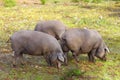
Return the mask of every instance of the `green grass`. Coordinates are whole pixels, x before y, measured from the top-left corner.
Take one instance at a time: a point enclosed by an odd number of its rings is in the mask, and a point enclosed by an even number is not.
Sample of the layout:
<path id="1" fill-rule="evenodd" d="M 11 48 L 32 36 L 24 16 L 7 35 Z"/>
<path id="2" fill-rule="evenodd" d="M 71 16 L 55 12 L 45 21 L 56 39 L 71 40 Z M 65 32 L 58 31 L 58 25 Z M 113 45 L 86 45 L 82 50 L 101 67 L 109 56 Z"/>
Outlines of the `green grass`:
<path id="1" fill-rule="evenodd" d="M 46 2 L 46 0 L 40 0 L 43 6 Z"/>
<path id="2" fill-rule="evenodd" d="M 4 6 L 7 7 L 12 7 L 16 5 L 16 1 L 14 0 L 3 0 Z"/>
<path id="3" fill-rule="evenodd" d="M 76 80 L 83 78 L 85 80 L 88 78 L 92 78 L 92 80 L 119 80 L 120 78 L 120 28 L 120 18 L 119 14 L 120 7 L 115 5 L 117 4 L 116 3 L 112 1 L 108 2 L 104 2 L 96 4 L 94 3 L 84 4 L 82 1 L 82 4 L 69 4 L 71 3 L 65 4 L 67 3 L 59 4 L 55 5 L 57 4 L 38 5 L 16 6 L 12 8 L 0 7 L 0 51 L 1 53 L 5 53 L 10 51 L 10 45 L 6 42 L 9 38 L 15 31 L 22 30 L 33 30 L 36 24 L 39 20 L 51 20 L 56 19 L 61 21 L 66 24 L 69 28 L 77 27 L 82 28 L 86 27 L 92 29 L 99 31 L 101 35 L 102 35 L 104 40 L 110 49 L 110 54 L 107 55 L 108 59 L 106 62 L 102 62 L 98 58 L 95 64 L 91 63 L 87 61 L 87 56 L 85 55 L 80 55 L 80 61 L 77 65 L 74 60 L 75 59 L 71 59 L 68 66 L 62 66 L 62 68 L 60 72 L 58 72 L 56 68 L 49 68 L 44 61 L 40 64 L 40 68 L 36 68 L 32 66 L 28 65 L 27 66 L 16 69 L 11 68 L 9 64 L 3 64 L 1 65 L 6 66 L 4 70 L 0 72 L 0 79 L 3 80 L 12 80 L 16 79 L 33 80 L 59 80 L 65 73 L 68 69 L 68 68 L 72 68 L 74 67 L 80 70 L 81 71 L 85 72 L 82 76 L 78 77 L 72 77 Z M 43 63 L 44 64 L 46 65 L 44 67 Z"/>

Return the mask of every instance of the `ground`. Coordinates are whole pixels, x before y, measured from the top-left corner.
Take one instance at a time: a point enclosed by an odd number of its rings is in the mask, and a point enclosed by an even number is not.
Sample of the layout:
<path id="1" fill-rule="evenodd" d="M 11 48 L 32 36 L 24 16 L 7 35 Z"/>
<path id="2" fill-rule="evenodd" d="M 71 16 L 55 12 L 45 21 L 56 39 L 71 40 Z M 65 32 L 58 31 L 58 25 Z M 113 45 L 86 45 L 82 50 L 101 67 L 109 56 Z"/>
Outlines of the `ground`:
<path id="1" fill-rule="evenodd" d="M 120 78 L 120 45 L 120 4 L 119 2 L 109 1 L 110 2 L 105 1 L 107 2 L 97 3 L 86 3 L 82 2 L 78 3 L 70 3 L 65 2 L 61 3 L 48 3 L 45 5 L 35 4 L 31 5 L 31 4 L 18 5 L 14 7 L 10 8 L 5 8 L 7 7 L 0 6 L 0 80 L 59 80 L 65 76 L 67 71 L 68 71 L 74 68 L 84 72 L 81 76 L 73 76 L 67 79 L 70 80 L 119 80 Z M 12 64 L 13 56 L 10 44 L 8 41 L 10 36 L 15 32 L 19 30 L 33 30 L 36 24 L 39 20 L 53 20 L 53 19 L 62 21 L 62 22 L 68 26 L 68 28 L 75 28 L 73 27 L 85 28 L 94 29 L 98 31 L 102 36 L 105 42 L 109 48 L 110 52 L 107 56 L 107 61 L 105 62 L 100 60 L 96 58 L 96 62 L 92 63 L 88 62 L 88 58 L 86 54 L 79 55 L 80 62 L 76 63 L 74 59 L 72 57 L 70 52 L 69 54 L 68 66 L 63 65 L 59 72 L 56 68 L 48 66 L 43 57 L 33 56 L 24 55 L 24 57 L 26 64 L 24 65 L 20 65 L 16 68 L 13 68 Z"/>

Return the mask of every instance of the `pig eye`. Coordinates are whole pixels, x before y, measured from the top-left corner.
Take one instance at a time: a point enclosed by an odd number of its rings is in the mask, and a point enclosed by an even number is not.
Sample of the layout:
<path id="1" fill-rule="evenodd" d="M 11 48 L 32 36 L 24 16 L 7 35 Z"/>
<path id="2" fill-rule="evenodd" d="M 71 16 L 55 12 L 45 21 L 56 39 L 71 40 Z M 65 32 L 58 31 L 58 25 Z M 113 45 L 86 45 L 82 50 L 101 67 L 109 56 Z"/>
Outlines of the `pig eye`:
<path id="1" fill-rule="evenodd" d="M 104 49 L 105 53 L 107 53 L 107 49 L 106 48 Z"/>
<path id="2" fill-rule="evenodd" d="M 105 53 L 110 53 L 109 49 L 108 48 L 104 48 Z"/>

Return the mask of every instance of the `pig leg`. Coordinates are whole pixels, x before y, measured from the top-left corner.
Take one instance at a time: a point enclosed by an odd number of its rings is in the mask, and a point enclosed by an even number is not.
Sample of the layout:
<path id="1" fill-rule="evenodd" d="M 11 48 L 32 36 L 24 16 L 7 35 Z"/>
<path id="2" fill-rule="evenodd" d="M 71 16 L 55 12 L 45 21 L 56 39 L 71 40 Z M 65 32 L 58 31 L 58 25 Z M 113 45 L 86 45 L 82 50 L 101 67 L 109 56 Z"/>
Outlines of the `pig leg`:
<path id="1" fill-rule="evenodd" d="M 91 52 L 88 53 L 88 58 L 91 63 L 92 61 L 92 59 Z"/>
<path id="2" fill-rule="evenodd" d="M 74 59 L 78 62 L 79 62 L 79 60 L 77 56 L 78 56 L 79 52 L 72 52 L 73 54 Z"/>
<path id="3" fill-rule="evenodd" d="M 66 67 L 68 64 L 67 65 L 68 60 L 67 62 L 68 54 L 68 52 L 66 52 L 64 53 L 65 63 Z"/>
<path id="4" fill-rule="evenodd" d="M 13 67 L 17 67 L 16 66 L 19 60 L 20 54 L 21 53 L 16 51 L 15 50 L 14 55 Z"/>
<path id="5" fill-rule="evenodd" d="M 95 55 L 96 49 L 91 50 L 88 54 L 88 57 L 90 62 L 95 62 Z"/>
<path id="6" fill-rule="evenodd" d="M 23 66 L 25 63 L 23 57 L 23 53 L 20 53 L 19 56 L 20 62 Z"/>
<path id="7" fill-rule="evenodd" d="M 57 68 L 60 69 L 61 65 L 61 64 L 58 60 L 57 62 Z"/>
<path id="8" fill-rule="evenodd" d="M 52 66 L 51 60 L 50 60 L 49 56 L 44 56 L 45 59 L 49 66 Z"/>

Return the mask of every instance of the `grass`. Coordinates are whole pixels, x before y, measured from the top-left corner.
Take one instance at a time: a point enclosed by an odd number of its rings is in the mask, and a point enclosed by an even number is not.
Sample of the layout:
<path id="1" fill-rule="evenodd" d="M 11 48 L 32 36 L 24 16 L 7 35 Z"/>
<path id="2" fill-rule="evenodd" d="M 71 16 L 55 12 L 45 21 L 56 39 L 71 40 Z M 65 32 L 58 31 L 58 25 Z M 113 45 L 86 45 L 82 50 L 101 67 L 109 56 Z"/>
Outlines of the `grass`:
<path id="1" fill-rule="evenodd" d="M 3 0 L 4 6 L 7 7 L 14 7 L 16 5 L 16 1 L 14 0 Z"/>
<path id="2" fill-rule="evenodd" d="M 11 68 L 9 64 L 4 64 L 0 61 L 1 66 L 0 67 L 0 79 L 3 80 L 16 80 L 18 79 L 23 80 L 21 79 L 28 80 L 60 80 L 61 77 L 64 76 L 65 72 L 68 71 L 68 68 L 72 68 L 74 67 L 86 73 L 79 77 L 72 77 L 76 80 L 81 79 L 85 80 L 89 78 L 89 79 L 94 80 L 102 80 L 100 79 L 107 80 L 119 80 L 120 78 L 120 68 L 119 70 L 120 64 L 120 45 L 120 17 L 120 11 L 119 13 L 120 8 L 114 1 L 110 1 L 108 2 L 104 2 L 96 4 L 95 3 L 91 3 L 87 4 L 82 2 L 83 3 L 75 4 L 68 3 L 56 4 L 36 5 L 29 5 L 25 6 L 21 5 L 10 8 L 8 8 L 0 6 L 0 53 L 11 53 L 10 50 L 10 44 L 6 43 L 9 38 L 15 31 L 22 30 L 33 30 L 36 24 L 39 20 L 51 20 L 55 19 L 59 20 L 63 22 L 70 28 L 76 27 L 83 28 L 85 27 L 99 31 L 101 35 L 102 35 L 104 40 L 110 49 L 110 54 L 108 54 L 108 58 L 107 62 L 103 62 L 98 59 L 97 60 L 95 64 L 91 63 L 87 61 L 87 56 L 85 55 L 80 55 L 80 61 L 79 63 L 75 63 L 74 59 L 70 58 L 68 66 L 62 66 L 62 68 L 60 72 L 58 72 L 56 68 L 52 68 L 48 67 L 44 60 L 45 59 L 42 59 L 40 64 L 36 63 L 34 64 L 36 65 L 30 65 L 30 64 L 23 67 L 20 67 L 16 69 Z M 35 61 L 38 62 L 38 60 L 34 60 L 33 63 Z"/>

